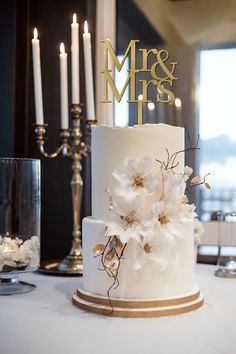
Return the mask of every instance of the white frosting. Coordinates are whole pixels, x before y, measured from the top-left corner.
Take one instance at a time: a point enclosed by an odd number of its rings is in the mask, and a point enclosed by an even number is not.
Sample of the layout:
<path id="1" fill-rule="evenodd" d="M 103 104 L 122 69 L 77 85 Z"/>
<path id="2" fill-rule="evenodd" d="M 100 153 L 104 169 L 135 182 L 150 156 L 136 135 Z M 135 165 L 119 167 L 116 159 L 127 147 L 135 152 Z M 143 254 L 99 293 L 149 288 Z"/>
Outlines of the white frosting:
<path id="1" fill-rule="evenodd" d="M 123 166 L 125 157 L 139 158 L 148 154 L 155 162 L 155 159 L 165 161 L 167 157 L 166 147 L 171 154 L 184 149 L 184 128 L 176 127 L 163 124 L 143 124 L 145 125 L 130 127 L 110 127 L 101 125 L 92 127 L 92 216 L 98 219 L 103 219 L 107 217 L 108 213 L 108 194 L 104 191 L 108 188 L 112 191 L 114 190 L 115 180 L 111 173 L 116 169 Z M 179 165 L 176 171 L 181 172 L 184 167 L 184 154 L 178 156 Z M 156 163 L 158 170 L 160 164 Z"/>
<path id="2" fill-rule="evenodd" d="M 147 259 L 143 267 L 139 270 L 135 270 L 133 265 L 136 250 L 131 241 L 127 246 L 119 271 L 119 278 L 120 284 L 117 289 L 112 289 L 110 296 L 118 298 L 139 298 L 143 299 L 152 298 L 164 298 L 174 296 L 192 290 L 193 284 L 194 263 L 193 228 L 193 223 L 189 221 L 185 223 L 185 233 L 182 238 L 176 238 L 171 246 L 168 243 L 168 249 L 164 243 L 160 248 L 160 254 L 164 255 L 168 258 L 168 263 L 166 269 L 162 270 L 152 261 Z M 102 221 L 90 217 L 83 219 L 83 288 L 87 291 L 97 294 L 106 296 L 109 287 L 113 281 L 105 271 L 99 270 L 101 267 L 100 257 L 94 257 L 93 249 L 96 244 L 107 242 L 104 236 L 106 224 Z"/>

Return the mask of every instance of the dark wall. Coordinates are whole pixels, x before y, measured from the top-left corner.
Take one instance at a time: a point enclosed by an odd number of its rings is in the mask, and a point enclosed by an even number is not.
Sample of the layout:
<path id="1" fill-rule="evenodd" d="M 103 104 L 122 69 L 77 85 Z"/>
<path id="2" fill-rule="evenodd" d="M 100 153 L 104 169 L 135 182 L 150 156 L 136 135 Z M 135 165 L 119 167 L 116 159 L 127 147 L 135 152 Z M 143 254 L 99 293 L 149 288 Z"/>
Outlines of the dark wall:
<path id="1" fill-rule="evenodd" d="M 14 110 L 14 55 L 15 13 L 15 1 L 3 1 L 1 5 L 3 8 L 0 13 L 0 66 L 1 70 L 0 77 L 0 152 L 2 157 L 12 156 L 13 152 L 13 148 L 14 124 L 13 120 Z"/>
<path id="2" fill-rule="evenodd" d="M 40 158 L 42 163 L 42 208 L 41 221 L 42 259 L 57 258 L 65 256 L 68 252 L 71 245 L 72 221 L 71 194 L 70 186 L 71 172 L 71 160 L 60 157 L 49 160 L 41 157 L 34 142 L 33 125 L 35 121 L 31 45 L 31 40 L 34 26 L 38 28 L 40 41 L 44 110 L 44 121 L 48 123 L 47 134 L 48 139 L 45 145 L 47 151 L 52 151 L 58 146 L 59 140 L 60 118 L 59 63 L 59 45 L 63 40 L 68 54 L 68 72 L 70 81 L 70 28 L 73 12 L 77 13 L 80 24 L 80 44 L 82 48 L 82 35 L 84 19 L 89 19 L 91 32 L 94 28 L 95 10 L 95 0 L 53 0 L 49 1 L 43 0 L 8 0 L 1 3 L 0 24 L 1 28 L 0 49 L 4 54 L 1 58 L 0 67 L 5 69 L 1 73 L 0 88 L 0 156 L 29 157 Z M 83 175 L 85 187 L 82 216 L 88 215 L 90 211 L 90 175 L 84 171 Z M 84 86 L 83 53 L 81 48 L 80 54 L 81 100 L 85 103 Z M 87 170 L 89 166 L 89 160 L 86 165 Z"/>

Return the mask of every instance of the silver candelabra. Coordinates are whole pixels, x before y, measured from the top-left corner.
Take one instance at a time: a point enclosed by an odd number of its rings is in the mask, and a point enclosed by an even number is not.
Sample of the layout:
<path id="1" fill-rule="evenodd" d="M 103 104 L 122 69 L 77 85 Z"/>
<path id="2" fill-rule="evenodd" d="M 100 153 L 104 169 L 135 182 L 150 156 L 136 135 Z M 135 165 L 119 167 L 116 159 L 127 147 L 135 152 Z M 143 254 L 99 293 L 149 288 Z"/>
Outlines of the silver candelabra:
<path id="1" fill-rule="evenodd" d="M 82 113 L 82 108 L 81 104 L 72 104 L 71 107 L 72 129 L 60 129 L 61 145 L 52 153 L 47 153 L 44 148 L 46 128 L 46 124 L 36 124 L 35 126 L 36 142 L 42 155 L 47 158 L 56 158 L 60 153 L 65 157 L 71 158 L 73 160 L 72 167 L 73 172 L 71 182 L 72 199 L 73 219 L 73 231 L 72 246 L 69 254 L 61 262 L 49 261 L 43 263 L 42 270 L 46 272 L 53 273 L 77 274 L 79 275 L 83 273 L 83 268 L 81 246 L 81 239 L 80 220 L 81 206 L 83 183 L 81 175 L 82 166 L 81 165 L 81 159 L 89 153 L 90 153 L 90 145 L 85 143 L 82 139 L 81 125 Z M 96 124 L 96 120 L 86 120 L 86 128 L 89 135 L 91 134 L 91 125 Z"/>

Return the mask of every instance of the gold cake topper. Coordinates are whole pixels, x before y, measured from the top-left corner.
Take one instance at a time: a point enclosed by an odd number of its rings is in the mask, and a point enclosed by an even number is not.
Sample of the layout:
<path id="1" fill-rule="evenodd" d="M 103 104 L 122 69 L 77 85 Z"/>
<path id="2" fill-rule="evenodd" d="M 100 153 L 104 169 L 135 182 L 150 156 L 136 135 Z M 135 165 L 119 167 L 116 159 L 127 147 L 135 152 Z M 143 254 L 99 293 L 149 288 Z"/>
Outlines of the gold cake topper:
<path id="1" fill-rule="evenodd" d="M 152 102 L 148 97 L 148 89 L 151 84 L 155 86 L 157 91 L 156 100 L 157 103 L 173 103 L 175 96 L 171 89 L 173 86 L 174 81 L 179 80 L 174 74 L 177 62 L 170 62 L 170 69 L 167 67 L 166 62 L 170 57 L 169 52 L 165 49 L 158 50 L 156 49 L 138 49 L 138 50 L 142 55 L 142 67 L 138 68 L 137 67 L 137 44 L 141 41 L 137 40 L 131 40 L 121 61 L 119 61 L 109 40 L 107 39 L 102 41 L 104 49 L 104 67 L 101 72 L 104 76 L 104 94 L 103 103 L 108 103 L 112 102 L 108 98 L 108 84 L 117 102 L 120 102 L 129 84 L 129 100 L 126 102 L 133 103 L 138 103 L 138 124 L 142 124 L 142 104 L 145 103 Z M 109 54 L 116 69 L 120 72 L 128 55 L 130 56 L 130 66 L 128 70 L 127 78 L 121 91 L 119 92 L 113 79 L 111 74 L 112 70 L 110 69 L 108 64 L 109 62 L 108 58 Z M 152 79 L 148 80 L 138 79 L 137 75 L 145 72 L 150 73 Z M 142 99 L 140 101 L 136 96 L 136 89 L 137 79 L 141 86 Z M 151 53 L 155 56 L 156 61 L 149 67 L 148 60 Z"/>

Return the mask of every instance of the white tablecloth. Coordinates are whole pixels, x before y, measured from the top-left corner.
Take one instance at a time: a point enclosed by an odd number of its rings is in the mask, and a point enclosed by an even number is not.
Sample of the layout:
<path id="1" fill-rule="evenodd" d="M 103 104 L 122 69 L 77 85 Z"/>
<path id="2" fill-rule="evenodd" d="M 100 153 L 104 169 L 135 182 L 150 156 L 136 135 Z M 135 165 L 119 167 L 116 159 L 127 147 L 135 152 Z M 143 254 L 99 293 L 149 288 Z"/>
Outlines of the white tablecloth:
<path id="1" fill-rule="evenodd" d="M 37 284 L 37 289 L 30 293 L 4 297 L 0 297 L 0 354 L 125 354 L 208 354 L 225 353 L 236 354 L 236 279 L 222 279 L 214 276 L 215 266 L 198 265 L 196 271 L 196 282 L 200 287 L 205 297 L 205 306 L 193 312 L 176 316 L 151 319 L 133 319 L 109 318 L 85 312 L 73 306 L 71 302 L 72 293 L 81 284 L 82 278 L 54 277 L 37 274 L 24 274 L 20 279 Z"/>

